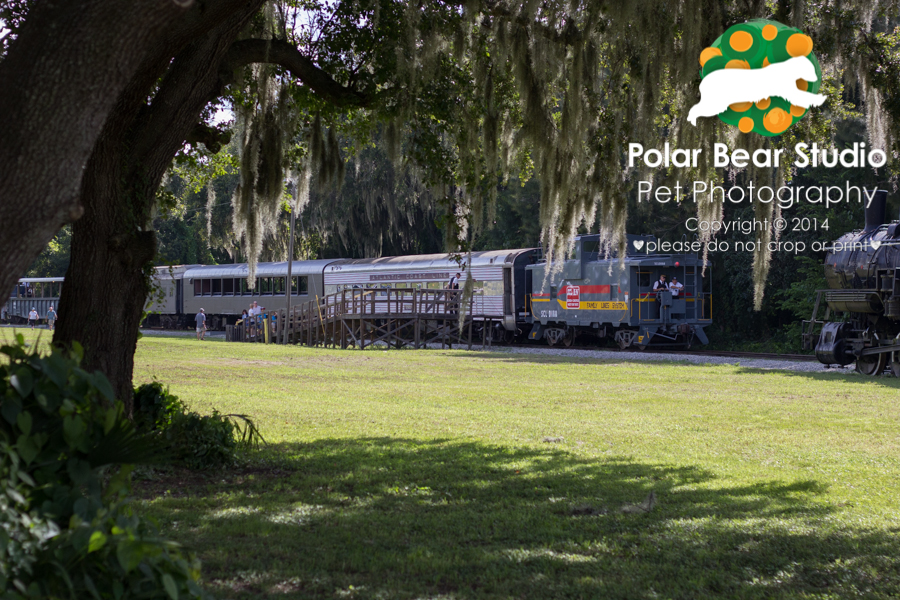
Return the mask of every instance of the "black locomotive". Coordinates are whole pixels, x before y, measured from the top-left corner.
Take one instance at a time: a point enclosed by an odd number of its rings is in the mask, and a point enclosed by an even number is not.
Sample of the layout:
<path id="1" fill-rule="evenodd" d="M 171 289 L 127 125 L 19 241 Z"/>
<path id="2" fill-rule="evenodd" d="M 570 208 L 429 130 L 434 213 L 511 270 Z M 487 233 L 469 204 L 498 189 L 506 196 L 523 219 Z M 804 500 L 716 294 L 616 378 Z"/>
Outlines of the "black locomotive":
<path id="1" fill-rule="evenodd" d="M 900 377 L 900 222 L 885 223 L 887 192 L 879 190 L 866 208 L 864 229 L 846 234 L 834 242 L 825 259 L 825 275 L 829 289 L 818 291 L 812 318 L 803 322 L 803 348 L 809 350 L 814 342 L 817 359 L 824 364 L 847 365 L 855 361 L 858 372 L 869 375 L 880 375 L 889 367 L 892 375 Z M 822 320 L 816 319 L 823 301 L 827 307 Z M 816 334 L 819 324 L 822 329 Z"/>

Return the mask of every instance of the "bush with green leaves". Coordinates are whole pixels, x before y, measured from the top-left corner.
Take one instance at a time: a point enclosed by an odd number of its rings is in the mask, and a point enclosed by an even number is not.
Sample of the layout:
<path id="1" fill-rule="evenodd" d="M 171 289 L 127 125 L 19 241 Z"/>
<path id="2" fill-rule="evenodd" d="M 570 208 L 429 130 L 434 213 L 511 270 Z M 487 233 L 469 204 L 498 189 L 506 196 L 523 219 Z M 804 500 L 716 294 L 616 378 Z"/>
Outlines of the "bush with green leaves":
<path id="1" fill-rule="evenodd" d="M 175 461 L 191 469 L 203 469 L 233 465 L 238 461 L 239 451 L 256 446 L 262 439 L 254 422 L 247 415 L 237 414 L 224 415 L 215 410 L 212 415 L 203 415 L 187 410 L 182 401 L 157 381 L 137 387 L 134 394 L 134 420 L 139 429 L 158 433 Z"/>
<path id="2" fill-rule="evenodd" d="M 160 461 L 162 450 L 154 437 L 138 432 L 123 413 L 123 405 L 114 399 L 111 385 L 101 373 L 89 373 L 80 368 L 81 351 L 77 346 L 70 354 L 54 349 L 47 357 L 26 351 L 21 334 L 15 344 L 0 348 L 3 358 L 0 367 L 0 590 L 0 598 L 87 598 L 120 600 L 134 598 L 201 598 L 198 562 L 175 544 L 161 538 L 153 524 L 134 515 L 128 504 L 132 464 Z"/>
<path id="3" fill-rule="evenodd" d="M 173 418 L 178 414 L 184 413 L 186 408 L 180 400 L 159 382 L 155 381 L 135 388 L 133 398 L 133 412 L 132 419 L 137 429 L 154 430 L 164 430 L 171 425 Z"/>

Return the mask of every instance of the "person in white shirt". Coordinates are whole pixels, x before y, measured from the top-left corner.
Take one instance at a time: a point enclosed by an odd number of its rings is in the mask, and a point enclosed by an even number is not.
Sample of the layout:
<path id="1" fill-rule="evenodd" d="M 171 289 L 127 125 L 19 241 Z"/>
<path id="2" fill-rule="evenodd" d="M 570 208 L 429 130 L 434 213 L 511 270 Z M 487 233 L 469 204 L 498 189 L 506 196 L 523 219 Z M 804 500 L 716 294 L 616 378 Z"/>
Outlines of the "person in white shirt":
<path id="1" fill-rule="evenodd" d="M 661 273 L 659 280 L 656 281 L 653 286 L 653 292 L 659 292 L 664 291 L 668 289 L 668 285 L 666 281 L 666 275 Z"/>
<path id="2" fill-rule="evenodd" d="M 36 324 L 39 318 L 39 315 L 34 306 L 28 316 L 29 324 L 32 330 L 34 330 Z"/>
<path id="3" fill-rule="evenodd" d="M 673 299 L 681 295 L 684 285 L 677 281 L 677 277 L 673 277 L 672 281 L 669 285 L 669 289 L 672 293 Z"/>

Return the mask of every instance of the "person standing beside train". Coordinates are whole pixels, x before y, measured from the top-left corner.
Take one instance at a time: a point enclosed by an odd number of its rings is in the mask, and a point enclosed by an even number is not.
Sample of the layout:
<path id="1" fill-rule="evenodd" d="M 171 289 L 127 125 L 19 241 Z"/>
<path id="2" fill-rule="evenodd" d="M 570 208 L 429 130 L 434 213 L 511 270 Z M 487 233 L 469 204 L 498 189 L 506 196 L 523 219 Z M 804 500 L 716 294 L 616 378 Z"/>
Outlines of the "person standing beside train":
<path id="1" fill-rule="evenodd" d="M 47 320 L 49 328 L 52 332 L 54 330 L 55 322 L 58 317 L 56 312 L 52 304 L 49 307 L 47 314 Z"/>
<path id="2" fill-rule="evenodd" d="M 196 332 L 198 341 L 203 341 L 206 327 L 206 318 L 205 311 L 202 307 L 195 317 L 196 327 Z"/>
<path id="3" fill-rule="evenodd" d="M 447 312 L 451 314 L 458 314 L 458 298 L 454 295 L 449 295 L 452 300 L 447 305 Z M 455 275 L 450 278 L 447 289 L 452 290 L 459 290 L 459 282 L 461 275 L 458 271 Z"/>
<path id="4" fill-rule="evenodd" d="M 39 318 L 39 315 L 34 306 L 29 313 L 28 317 L 28 321 L 30 326 L 33 331 L 36 325 Z"/>

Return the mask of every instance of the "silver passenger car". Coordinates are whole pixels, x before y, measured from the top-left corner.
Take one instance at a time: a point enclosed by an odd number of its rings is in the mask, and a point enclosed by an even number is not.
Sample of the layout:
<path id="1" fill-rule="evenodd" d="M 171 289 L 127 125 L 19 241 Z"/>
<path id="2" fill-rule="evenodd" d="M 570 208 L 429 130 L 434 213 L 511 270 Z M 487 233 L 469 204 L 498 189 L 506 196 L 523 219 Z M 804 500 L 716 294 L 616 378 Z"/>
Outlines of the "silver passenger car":
<path id="1" fill-rule="evenodd" d="M 322 275 L 325 268 L 335 260 L 313 260 L 309 261 L 294 261 L 292 265 L 291 283 L 287 282 L 287 262 L 257 263 L 255 286 L 251 290 L 247 281 L 249 269 L 247 264 L 240 264 L 209 266 L 193 266 L 185 270 L 182 276 L 184 291 L 184 301 L 183 312 L 191 318 L 203 307 L 207 315 L 212 329 L 219 329 L 227 323 L 234 323 L 254 300 L 264 310 L 279 310 L 287 307 L 287 289 L 290 287 L 293 305 L 312 299 L 323 294 Z"/>
<path id="2" fill-rule="evenodd" d="M 446 289 L 451 277 L 457 273 L 461 274 L 461 287 L 469 272 L 475 282 L 473 313 L 502 320 L 505 329 L 514 332 L 516 328 L 517 314 L 525 312 L 526 294 L 524 265 L 535 261 L 540 251 L 536 249 L 505 250 L 473 252 L 469 263 L 468 255 L 462 254 L 459 263 L 451 253 L 334 261 L 327 265 L 324 272 L 324 291 L 327 296 L 345 289 L 371 288 L 412 289 Z M 520 278 L 515 275 L 514 270 L 522 272 Z"/>

